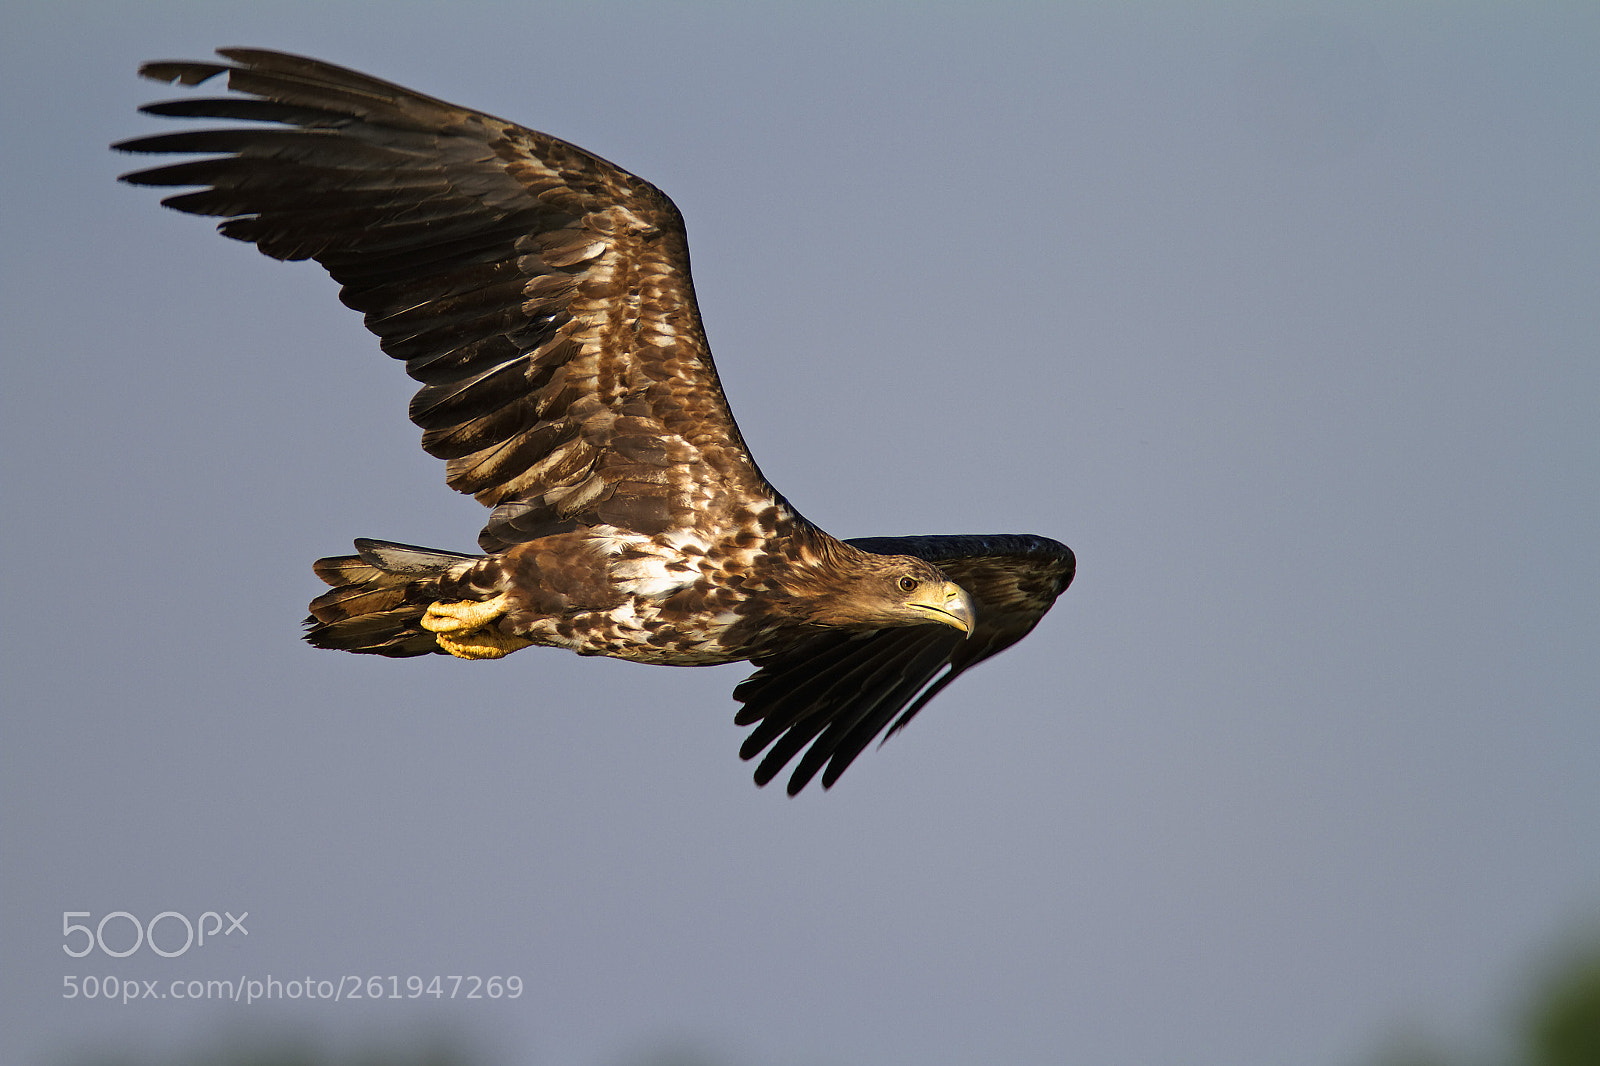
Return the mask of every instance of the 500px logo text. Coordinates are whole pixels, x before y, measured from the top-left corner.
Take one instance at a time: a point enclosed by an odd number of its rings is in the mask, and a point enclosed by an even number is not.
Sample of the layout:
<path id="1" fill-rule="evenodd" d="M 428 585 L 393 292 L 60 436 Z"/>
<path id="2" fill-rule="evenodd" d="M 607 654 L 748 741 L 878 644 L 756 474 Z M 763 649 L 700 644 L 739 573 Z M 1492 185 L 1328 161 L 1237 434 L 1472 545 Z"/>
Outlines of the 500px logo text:
<path id="1" fill-rule="evenodd" d="M 115 958 L 128 957 L 145 945 L 157 955 L 167 958 L 182 956 L 193 946 L 204 947 L 208 937 L 229 936 L 236 932 L 249 936 L 243 923 L 249 912 L 244 910 L 236 917 L 229 912 L 205 911 L 194 921 L 178 911 L 163 911 L 144 923 L 128 911 L 108 912 L 92 927 L 72 921 L 76 919 L 93 919 L 92 912 L 63 912 L 63 950 L 69 957 L 82 958 L 97 948 L 105 955 Z M 108 925 L 112 936 L 112 945 L 107 944 Z M 161 943 L 156 939 L 159 926 Z M 83 939 L 74 942 L 79 933 Z"/>

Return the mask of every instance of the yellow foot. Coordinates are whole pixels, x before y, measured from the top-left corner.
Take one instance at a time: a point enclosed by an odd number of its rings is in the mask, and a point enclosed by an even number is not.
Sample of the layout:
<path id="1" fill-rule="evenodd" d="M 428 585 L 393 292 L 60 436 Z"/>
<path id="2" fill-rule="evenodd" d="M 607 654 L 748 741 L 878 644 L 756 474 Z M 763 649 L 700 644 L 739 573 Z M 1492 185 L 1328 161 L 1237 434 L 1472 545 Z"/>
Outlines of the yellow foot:
<path id="1" fill-rule="evenodd" d="M 453 656 L 468 659 L 489 659 L 502 657 L 521 648 L 531 646 L 532 642 L 522 637 L 503 634 L 493 625 L 507 610 L 507 596 L 502 594 L 488 601 L 435 602 L 429 605 L 419 625 L 433 633 L 439 646 Z"/>

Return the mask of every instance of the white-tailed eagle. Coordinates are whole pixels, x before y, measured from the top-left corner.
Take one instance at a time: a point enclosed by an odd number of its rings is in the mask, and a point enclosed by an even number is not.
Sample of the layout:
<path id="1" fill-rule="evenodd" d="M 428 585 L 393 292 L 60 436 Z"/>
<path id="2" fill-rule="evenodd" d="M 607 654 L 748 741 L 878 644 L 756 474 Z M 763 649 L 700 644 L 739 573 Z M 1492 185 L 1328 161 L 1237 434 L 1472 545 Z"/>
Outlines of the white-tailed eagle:
<path id="1" fill-rule="evenodd" d="M 694 298 L 683 220 L 671 200 L 647 182 L 562 140 L 334 65 L 273 51 L 221 49 L 225 62 L 152 61 L 141 75 L 192 86 L 224 73 L 233 96 L 160 102 L 141 109 L 152 115 L 244 121 L 250 125 L 139 137 L 114 146 L 125 152 L 190 154 L 200 157 L 122 176 L 135 185 L 197 187 L 162 200 L 180 211 L 223 218 L 218 230 L 280 260 L 316 259 L 340 285 L 342 299 L 422 385 L 409 406 L 427 452 L 446 461 L 447 484 L 492 508 L 475 555 L 357 539 L 356 554 L 318 560 L 314 571 L 333 588 L 312 601 L 306 639 L 318 647 L 392 656 L 439 653 L 489 659 L 535 644 L 665 666 L 753 662 L 759 670 L 735 689 L 738 725 L 755 725 L 741 751 L 763 785 L 804 750 L 787 786 L 792 795 L 820 772 L 827 788 L 876 735 L 897 731 L 956 675 L 1026 636 L 1074 577 L 1074 554 L 1058 541 L 1022 534 L 836 539 L 807 521 L 767 482 L 748 453 L 719 384 Z"/>

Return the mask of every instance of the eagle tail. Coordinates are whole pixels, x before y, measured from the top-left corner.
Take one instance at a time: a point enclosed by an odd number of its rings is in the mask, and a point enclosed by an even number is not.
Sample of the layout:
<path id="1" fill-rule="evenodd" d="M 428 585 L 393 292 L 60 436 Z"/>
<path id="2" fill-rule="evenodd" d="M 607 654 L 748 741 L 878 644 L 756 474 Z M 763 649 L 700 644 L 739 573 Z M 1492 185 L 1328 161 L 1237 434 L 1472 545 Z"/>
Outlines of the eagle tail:
<path id="1" fill-rule="evenodd" d="M 396 657 L 444 653 L 433 633 L 421 627 L 420 621 L 430 603 L 453 596 L 445 590 L 485 557 L 366 539 L 355 540 L 356 555 L 323 558 L 314 563 L 314 572 L 332 588 L 311 602 L 305 639 L 316 647 Z"/>

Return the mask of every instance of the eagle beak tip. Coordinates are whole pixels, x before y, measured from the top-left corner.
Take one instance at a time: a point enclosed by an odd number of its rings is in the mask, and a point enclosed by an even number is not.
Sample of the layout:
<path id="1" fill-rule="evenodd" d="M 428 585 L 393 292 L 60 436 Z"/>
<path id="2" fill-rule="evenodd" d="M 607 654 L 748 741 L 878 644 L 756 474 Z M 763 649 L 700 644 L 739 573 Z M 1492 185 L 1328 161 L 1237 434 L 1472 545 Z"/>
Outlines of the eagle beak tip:
<path id="1" fill-rule="evenodd" d="M 970 595 L 963 589 L 952 583 L 947 587 L 946 604 L 945 610 L 951 617 L 953 626 L 962 631 L 964 637 L 970 638 L 976 623 L 976 612 Z"/>

